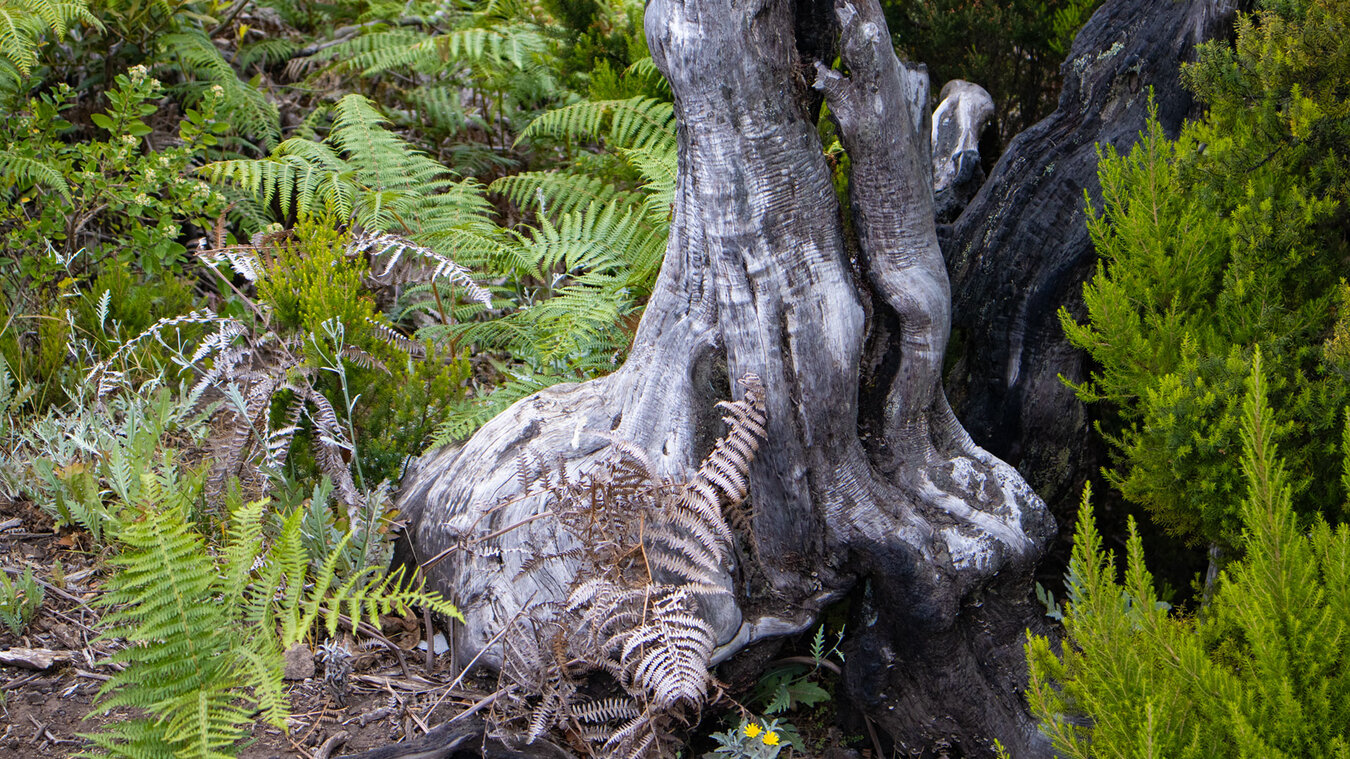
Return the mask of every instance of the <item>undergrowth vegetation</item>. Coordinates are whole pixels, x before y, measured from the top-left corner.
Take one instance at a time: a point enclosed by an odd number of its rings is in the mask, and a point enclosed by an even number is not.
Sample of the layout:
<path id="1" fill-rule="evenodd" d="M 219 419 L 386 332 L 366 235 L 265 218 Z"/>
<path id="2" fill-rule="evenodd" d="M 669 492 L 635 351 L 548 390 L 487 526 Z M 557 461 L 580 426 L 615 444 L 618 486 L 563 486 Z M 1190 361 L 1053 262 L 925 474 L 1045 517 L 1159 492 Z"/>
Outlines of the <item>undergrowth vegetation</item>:
<path id="1" fill-rule="evenodd" d="M 118 649 L 97 708 L 140 711 L 88 737 L 101 752 L 116 756 L 231 756 L 257 719 L 285 729 L 289 710 L 280 681 L 284 650 L 379 626 L 381 616 L 421 609 L 451 617 L 455 608 L 414 578 L 388 574 L 394 487 L 410 459 L 432 446 L 461 440 L 512 400 L 552 383 L 584 379 L 617 367 L 661 262 L 674 180 L 674 126 L 668 90 L 646 56 L 640 8 L 622 3 L 328 4 L 8 0 L 0 4 L 0 106 L 13 116 L 0 125 L 0 493 L 42 507 L 63 532 L 79 531 L 104 555 L 102 640 Z M 45 598 L 31 568 L 0 585 L 2 620 L 13 635 L 22 634 Z"/>

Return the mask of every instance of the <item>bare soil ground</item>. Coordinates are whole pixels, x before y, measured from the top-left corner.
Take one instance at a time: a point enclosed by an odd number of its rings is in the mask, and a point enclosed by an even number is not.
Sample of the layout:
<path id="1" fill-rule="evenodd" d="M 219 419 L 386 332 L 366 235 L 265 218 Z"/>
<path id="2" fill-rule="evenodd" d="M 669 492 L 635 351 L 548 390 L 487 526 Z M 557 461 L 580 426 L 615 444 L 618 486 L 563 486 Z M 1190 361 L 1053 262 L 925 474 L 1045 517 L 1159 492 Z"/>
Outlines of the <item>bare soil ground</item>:
<path id="1" fill-rule="evenodd" d="M 131 715 L 126 709 L 95 715 L 96 694 L 111 672 L 106 658 L 118 647 L 115 641 L 99 641 L 99 611 L 90 604 L 101 591 L 103 557 L 89 552 L 87 535 L 56 531 L 49 517 L 29 503 L 0 501 L 0 549 L 0 569 L 13 578 L 29 566 L 45 587 L 45 600 L 24 635 L 18 637 L 0 624 L 0 653 L 17 648 L 45 650 L 64 660 L 45 670 L 0 665 L 0 757 L 67 757 L 93 746 L 81 735 L 98 731 L 102 725 Z M 348 640 L 346 647 L 355 653 L 342 701 L 324 681 L 324 664 L 316 664 L 313 676 L 288 682 L 292 716 L 287 732 L 259 723 L 239 748 L 240 759 L 275 757 L 322 759 L 358 752 L 418 736 L 481 700 L 484 694 L 458 684 L 440 656 L 429 671 L 424 651 L 416 650 L 424 631 L 416 619 L 385 618 L 382 626 L 385 637 L 401 651 L 398 656 L 384 645 L 367 648 Z"/>

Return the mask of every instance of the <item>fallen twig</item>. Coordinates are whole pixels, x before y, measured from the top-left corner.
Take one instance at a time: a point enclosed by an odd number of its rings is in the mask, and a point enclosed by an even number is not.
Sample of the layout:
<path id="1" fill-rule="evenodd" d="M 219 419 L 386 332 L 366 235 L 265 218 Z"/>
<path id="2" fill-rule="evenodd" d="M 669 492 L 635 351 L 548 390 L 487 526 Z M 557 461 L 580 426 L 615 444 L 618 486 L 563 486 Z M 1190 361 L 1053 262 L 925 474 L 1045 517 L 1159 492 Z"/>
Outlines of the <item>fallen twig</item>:
<path id="1" fill-rule="evenodd" d="M 339 731 L 326 739 L 313 755 L 314 759 L 328 759 L 335 749 L 346 742 L 350 736 L 346 731 Z"/>
<path id="2" fill-rule="evenodd" d="M 88 606 L 88 602 L 60 588 L 37 577 L 33 577 L 34 581 L 48 590 L 87 609 L 93 614 L 93 610 Z M 23 570 L 7 567 L 3 567 L 4 571 L 17 576 L 23 576 Z"/>
<path id="3" fill-rule="evenodd" d="M 842 675 L 842 669 L 835 662 L 825 659 L 817 659 L 807 656 L 793 656 L 778 659 L 771 662 L 769 666 L 789 664 L 799 664 L 826 669 L 837 675 Z"/>
<path id="4" fill-rule="evenodd" d="M 489 706 L 508 691 L 508 688 L 501 688 L 495 692 L 482 698 L 468 709 L 453 717 L 444 724 L 450 724 L 473 715 Z"/>
<path id="5" fill-rule="evenodd" d="M 385 706 L 361 714 L 350 718 L 340 724 L 346 725 L 356 721 L 358 726 L 363 728 L 369 723 L 386 718 L 397 710 L 389 706 Z"/>

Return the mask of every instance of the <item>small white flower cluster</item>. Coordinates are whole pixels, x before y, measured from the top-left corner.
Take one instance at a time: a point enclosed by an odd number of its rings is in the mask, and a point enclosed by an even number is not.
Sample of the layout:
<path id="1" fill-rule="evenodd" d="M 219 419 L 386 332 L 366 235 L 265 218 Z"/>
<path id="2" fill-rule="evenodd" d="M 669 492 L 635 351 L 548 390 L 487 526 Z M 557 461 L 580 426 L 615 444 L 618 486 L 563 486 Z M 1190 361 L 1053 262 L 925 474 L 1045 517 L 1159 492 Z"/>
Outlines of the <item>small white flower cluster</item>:
<path id="1" fill-rule="evenodd" d="M 128 76 L 133 83 L 138 84 L 148 79 L 152 85 L 157 86 L 160 84 L 157 79 L 149 78 L 149 72 L 147 66 L 139 64 L 128 69 Z"/>

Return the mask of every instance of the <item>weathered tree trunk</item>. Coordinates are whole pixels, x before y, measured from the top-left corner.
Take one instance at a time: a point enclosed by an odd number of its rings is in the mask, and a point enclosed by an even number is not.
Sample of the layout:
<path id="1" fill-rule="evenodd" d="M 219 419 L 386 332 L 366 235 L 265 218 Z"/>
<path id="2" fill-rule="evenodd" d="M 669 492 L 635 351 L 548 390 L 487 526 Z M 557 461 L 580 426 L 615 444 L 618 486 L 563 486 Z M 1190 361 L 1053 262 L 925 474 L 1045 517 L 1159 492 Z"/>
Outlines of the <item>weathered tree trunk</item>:
<path id="1" fill-rule="evenodd" d="M 1064 84 L 1056 111 L 1012 140 L 980 191 L 950 227 L 941 229 L 942 245 L 953 283 L 955 324 L 961 353 L 947 379 L 947 389 L 974 439 L 1017 467 L 1061 517 L 1074 509 L 1083 481 L 1102 465 L 1084 407 L 1059 377 L 1078 383 L 1086 378 L 1085 356 L 1067 343 L 1056 315 L 1065 306 L 1081 318 L 1082 285 L 1095 269 L 1096 256 L 1085 226 L 1084 191 L 1099 200 L 1096 145 L 1110 145 L 1125 153 L 1136 141 L 1147 119 L 1150 89 L 1163 128 L 1173 136 L 1193 108 L 1193 100 L 1180 83 L 1180 64 L 1194 58 L 1194 46 L 1227 30 L 1234 6 L 1229 0 L 1108 0 L 1080 31 L 1061 70 Z"/>
<path id="2" fill-rule="evenodd" d="M 1028 605 L 1030 569 L 1055 528 L 1043 504 L 1012 468 L 973 444 L 947 405 L 939 379 L 950 323 L 950 291 L 935 229 L 925 74 L 898 63 L 876 0 L 842 1 L 836 10 L 808 0 L 650 0 L 645 26 L 653 58 L 672 84 L 679 127 L 679 169 L 673 222 L 665 263 L 625 365 L 608 378 L 546 390 L 511 407 L 461 447 L 429 455 L 406 481 L 400 503 L 416 559 L 445 555 L 425 571 L 466 615 L 453 636 L 455 661 L 509 669 L 529 642 L 506 634 L 531 609 L 567 598 L 575 565 L 559 561 L 537 572 L 522 572 L 537 546 L 576 543 L 548 517 L 546 499 L 522 496 L 521 459 L 535 455 L 580 473 L 622 440 L 638 446 L 657 469 L 676 476 L 693 470 L 719 432 L 715 402 L 742 393 L 735 380 L 752 372 L 762 380 L 768 433 L 750 472 L 754 551 L 744 551 L 711 582 L 731 592 L 704 596 L 696 610 L 716 633 L 715 663 L 761 640 L 808 629 L 825 605 L 854 593 L 847 691 L 899 745 L 983 756 L 996 737 L 1019 757 L 1045 752 L 1017 694 L 1022 632 L 1037 616 Z M 852 161 L 851 204 L 858 249 L 850 250 L 815 124 L 822 91 Z M 825 68 L 837 38 L 848 76 Z M 467 550 L 490 537 L 494 551 Z"/>

